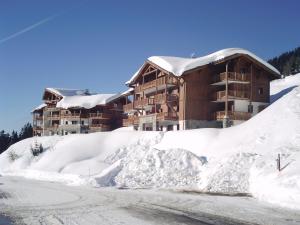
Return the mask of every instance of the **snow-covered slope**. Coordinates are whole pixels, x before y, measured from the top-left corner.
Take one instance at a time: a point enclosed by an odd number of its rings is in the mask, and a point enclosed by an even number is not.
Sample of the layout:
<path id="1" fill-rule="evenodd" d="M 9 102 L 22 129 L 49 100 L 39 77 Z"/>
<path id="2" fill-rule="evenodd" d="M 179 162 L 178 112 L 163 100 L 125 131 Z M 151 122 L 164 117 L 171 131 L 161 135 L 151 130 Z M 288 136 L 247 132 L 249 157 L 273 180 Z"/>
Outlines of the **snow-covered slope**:
<path id="1" fill-rule="evenodd" d="M 300 74 L 275 81 L 271 83 L 271 96 L 277 96 L 277 100 L 269 107 L 262 112 L 243 124 L 225 129 L 204 129 L 170 132 L 140 132 L 124 129 L 108 132 L 57 137 L 47 137 L 26 139 L 12 146 L 0 156 L 0 173 L 8 175 L 21 175 L 26 177 L 59 181 L 77 184 L 91 184 L 97 186 L 107 186 L 111 185 L 133 187 L 183 188 L 215 192 L 248 193 L 259 199 L 284 206 L 300 209 L 300 86 Z M 33 157 L 29 147 L 34 144 L 35 140 L 42 144 L 46 151 L 37 157 Z M 276 158 L 280 152 L 282 159 L 282 169 L 280 173 L 276 168 Z M 12 155 L 17 159 L 11 160 Z M 289 89 L 288 94 L 284 90 Z"/>

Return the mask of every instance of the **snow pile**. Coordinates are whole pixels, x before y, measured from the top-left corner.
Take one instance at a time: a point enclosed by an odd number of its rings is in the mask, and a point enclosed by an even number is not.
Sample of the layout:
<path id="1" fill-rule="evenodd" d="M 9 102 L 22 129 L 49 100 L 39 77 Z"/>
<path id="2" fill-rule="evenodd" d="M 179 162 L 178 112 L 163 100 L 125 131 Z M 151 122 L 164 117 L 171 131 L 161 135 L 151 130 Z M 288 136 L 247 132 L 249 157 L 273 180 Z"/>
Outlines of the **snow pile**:
<path id="1" fill-rule="evenodd" d="M 218 61 L 233 55 L 240 54 L 246 55 L 252 58 L 271 70 L 275 74 L 280 75 L 279 71 L 267 62 L 257 56 L 249 51 L 244 49 L 238 48 L 227 48 L 213 53 L 206 56 L 195 58 L 186 58 L 166 56 L 153 56 L 148 58 L 148 62 L 149 61 L 153 63 L 167 71 L 171 72 L 176 76 L 182 76 L 186 71 Z M 132 83 L 138 75 L 140 70 L 139 69 L 126 84 Z"/>
<path id="2" fill-rule="evenodd" d="M 6 175 L 18 175 L 38 179 L 53 180 L 77 185 L 90 184 L 97 186 L 116 186 L 134 188 L 147 188 L 151 187 L 164 188 L 181 188 L 214 192 L 239 193 L 249 193 L 258 199 L 293 208 L 300 208 L 300 87 L 293 87 L 299 85 L 300 74 L 272 82 L 271 89 L 273 95 L 283 96 L 269 107 L 248 121 L 240 125 L 225 129 L 201 129 L 171 132 L 139 132 L 128 129 L 121 129 L 111 132 L 75 135 L 33 138 L 22 141 L 10 147 L 7 151 L 0 155 L 0 173 Z M 34 144 L 36 138 L 37 143 L 41 143 L 45 151 L 35 158 L 31 153 L 30 147 Z M 280 173 L 276 167 L 276 160 L 279 153 L 282 159 Z M 292 88 L 285 96 L 282 91 L 288 88 Z"/>

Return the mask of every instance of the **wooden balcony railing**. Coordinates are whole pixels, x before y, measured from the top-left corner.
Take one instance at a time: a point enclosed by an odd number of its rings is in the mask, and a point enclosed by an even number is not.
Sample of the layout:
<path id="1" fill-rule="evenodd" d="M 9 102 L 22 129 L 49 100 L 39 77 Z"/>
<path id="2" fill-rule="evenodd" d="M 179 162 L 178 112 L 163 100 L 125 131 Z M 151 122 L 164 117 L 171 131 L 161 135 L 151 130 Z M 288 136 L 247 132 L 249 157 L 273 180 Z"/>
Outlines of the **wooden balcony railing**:
<path id="1" fill-rule="evenodd" d="M 143 98 L 145 99 L 139 99 L 134 101 L 134 108 L 139 109 L 143 108 L 146 104 L 147 106 L 149 102 L 149 99 L 147 98 Z"/>
<path id="2" fill-rule="evenodd" d="M 48 117 L 46 118 L 53 120 L 60 120 L 60 115 L 58 114 L 51 114 L 53 115 L 50 114 L 46 116 Z"/>
<path id="3" fill-rule="evenodd" d="M 156 119 L 161 121 L 162 120 L 178 120 L 178 116 L 177 113 L 173 112 L 160 112 L 162 113 L 157 113 L 156 115 Z"/>
<path id="4" fill-rule="evenodd" d="M 249 99 L 250 96 L 248 92 L 244 91 L 230 90 L 228 90 L 228 99 Z M 219 101 L 225 100 L 226 95 L 226 91 L 219 91 L 215 93 L 214 99 L 217 100 L 221 100 Z"/>
<path id="5" fill-rule="evenodd" d="M 230 120 L 247 120 L 251 118 L 251 113 L 245 112 L 232 111 L 228 111 L 228 116 Z M 215 119 L 218 120 L 223 120 L 225 115 L 225 111 L 219 111 L 215 113 Z"/>
<path id="6" fill-rule="evenodd" d="M 52 125 L 45 127 L 45 129 L 52 130 L 57 130 L 59 126 L 59 124 L 52 124 Z"/>
<path id="7" fill-rule="evenodd" d="M 42 130 L 44 129 L 40 126 L 35 126 L 37 125 L 33 126 L 33 130 Z"/>
<path id="8" fill-rule="evenodd" d="M 137 116 L 130 116 L 130 117 L 123 119 L 122 124 L 123 122 L 123 126 L 124 126 L 128 127 L 126 126 L 138 125 L 139 123 L 139 117 Z"/>
<path id="9" fill-rule="evenodd" d="M 172 85 L 177 85 L 177 79 L 171 76 L 164 76 L 154 80 L 150 81 L 135 87 L 135 91 L 136 93 L 144 91 L 144 90 L 152 88 L 158 86 L 167 84 Z"/>
<path id="10" fill-rule="evenodd" d="M 154 96 L 154 101 L 153 99 L 154 104 L 164 104 L 168 102 L 173 102 L 178 101 L 178 96 L 174 94 L 158 94 Z"/>
<path id="11" fill-rule="evenodd" d="M 109 119 L 113 116 L 111 114 L 107 113 L 90 113 L 89 116 L 90 118 L 101 119 Z"/>
<path id="12" fill-rule="evenodd" d="M 65 113 L 60 116 L 63 118 L 79 118 L 83 115 L 80 113 Z"/>
<path id="13" fill-rule="evenodd" d="M 250 82 L 250 74 L 248 73 L 242 73 L 232 72 L 228 72 L 228 81 L 243 82 Z M 214 83 L 221 82 L 226 80 L 226 72 L 224 72 L 219 74 L 214 77 Z"/>
<path id="14" fill-rule="evenodd" d="M 134 104 L 132 103 L 128 103 L 130 104 L 123 105 L 123 111 L 125 112 L 129 112 L 133 110 L 134 108 Z"/>
<path id="15" fill-rule="evenodd" d="M 90 128 L 94 129 L 109 130 L 110 130 L 111 127 L 109 125 L 105 124 L 90 124 Z"/>

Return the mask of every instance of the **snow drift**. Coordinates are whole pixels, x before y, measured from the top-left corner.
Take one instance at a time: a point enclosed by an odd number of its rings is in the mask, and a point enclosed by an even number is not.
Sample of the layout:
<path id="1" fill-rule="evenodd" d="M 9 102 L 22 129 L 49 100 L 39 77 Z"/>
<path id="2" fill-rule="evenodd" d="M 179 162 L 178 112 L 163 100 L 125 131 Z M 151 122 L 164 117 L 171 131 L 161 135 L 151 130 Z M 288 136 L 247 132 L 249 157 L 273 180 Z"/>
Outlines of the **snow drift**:
<path id="1" fill-rule="evenodd" d="M 63 136 L 63 137 L 56 136 L 26 139 L 10 147 L 7 151 L 0 155 L 0 172 L 4 175 L 19 175 L 31 178 L 59 181 L 77 185 L 90 184 L 97 186 L 114 186 L 134 188 L 180 188 L 214 192 L 237 193 L 249 193 L 259 199 L 283 206 L 300 209 L 300 86 L 300 74 L 272 82 L 271 92 L 274 103 L 262 112 L 241 125 L 224 129 L 200 129 L 184 131 L 164 132 L 139 132 L 124 128 L 111 132 Z M 31 147 L 35 141 L 42 144 L 45 151 L 35 158 L 31 153 Z M 280 153 L 282 157 L 282 169 L 280 173 L 276 168 L 276 157 Z"/>

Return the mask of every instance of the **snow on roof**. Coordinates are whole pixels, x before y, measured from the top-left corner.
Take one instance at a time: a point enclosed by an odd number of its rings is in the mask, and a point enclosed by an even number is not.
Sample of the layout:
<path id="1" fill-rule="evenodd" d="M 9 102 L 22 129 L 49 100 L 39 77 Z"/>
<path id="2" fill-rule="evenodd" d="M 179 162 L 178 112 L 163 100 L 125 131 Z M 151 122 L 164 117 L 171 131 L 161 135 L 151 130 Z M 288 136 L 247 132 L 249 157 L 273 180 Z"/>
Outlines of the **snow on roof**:
<path id="1" fill-rule="evenodd" d="M 176 76 L 182 76 L 186 71 L 218 61 L 230 56 L 237 54 L 241 54 L 250 56 L 252 58 L 265 66 L 276 74 L 280 76 L 280 72 L 274 67 L 265 61 L 249 51 L 241 48 L 227 48 L 202 57 L 194 58 L 186 58 L 166 56 L 153 56 L 148 58 L 148 62 L 149 61 L 155 64 L 163 69 L 172 73 Z M 132 77 L 126 84 L 132 83 L 137 76 L 138 76 L 142 66 Z"/>
<path id="2" fill-rule="evenodd" d="M 121 96 L 126 96 L 132 94 L 132 93 L 134 90 L 134 88 L 130 87 L 132 88 L 130 88 L 122 93 L 121 92 Z"/>
<path id="3" fill-rule="evenodd" d="M 89 91 L 87 90 L 89 89 L 80 90 L 82 89 L 72 89 L 56 88 L 46 88 L 45 91 L 48 91 L 60 96 L 64 97 L 65 96 L 83 96 L 90 95 Z"/>
<path id="4" fill-rule="evenodd" d="M 94 107 L 98 105 L 104 105 L 116 99 L 121 95 L 119 94 L 96 94 L 92 95 L 85 95 L 69 96 L 65 96 L 58 102 L 56 106 L 60 108 L 66 108 L 64 109 L 75 107 L 77 107 L 89 109 Z"/>
<path id="5" fill-rule="evenodd" d="M 43 104 L 39 105 L 39 106 L 32 110 L 32 112 L 34 112 L 38 110 L 42 109 L 47 106 L 44 102 Z"/>

